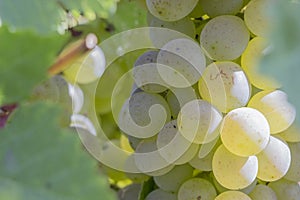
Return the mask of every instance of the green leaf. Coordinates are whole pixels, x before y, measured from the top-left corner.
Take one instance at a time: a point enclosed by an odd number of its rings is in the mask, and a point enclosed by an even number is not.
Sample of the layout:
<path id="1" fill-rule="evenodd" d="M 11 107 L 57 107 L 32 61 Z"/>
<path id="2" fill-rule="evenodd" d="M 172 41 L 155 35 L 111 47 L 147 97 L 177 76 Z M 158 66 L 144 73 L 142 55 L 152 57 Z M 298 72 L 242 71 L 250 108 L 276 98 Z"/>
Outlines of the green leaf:
<path id="1" fill-rule="evenodd" d="M 22 105 L 13 115 L 10 122 L 4 129 L 0 130 L 0 199 L 19 200 L 85 200 L 95 200 L 99 199 L 112 200 L 116 198 L 109 186 L 107 181 L 98 169 L 97 164 L 88 153 L 84 151 L 77 135 L 69 131 L 60 129 L 57 125 L 58 113 L 57 106 L 43 103 Z"/>
<path id="2" fill-rule="evenodd" d="M 62 0 L 58 1 L 54 0 L 9 0 L 0 0 L 0 17 L 3 23 L 8 25 L 11 29 L 16 30 L 33 30 L 41 34 L 47 34 L 51 33 L 56 32 L 59 25 L 63 21 L 67 19 L 64 15 L 64 9 L 72 10 L 73 9 L 84 12 L 104 18 L 107 18 L 116 11 L 116 4 L 118 0 L 104 0 L 106 1 L 98 0 Z"/>
<path id="3" fill-rule="evenodd" d="M 66 40 L 66 37 L 55 35 L 46 37 L 42 37 L 31 32 L 21 32 L 11 33 L 5 26 L 0 29 L 0 96 L 0 104 L 5 103 L 18 102 L 28 96 L 33 87 L 47 77 L 47 69 L 53 62 L 59 51 L 62 47 Z"/>
<path id="4" fill-rule="evenodd" d="M 299 77 L 300 71 L 299 62 L 300 64 L 300 1 L 282 1 L 282 0 L 275 3 L 272 11 L 273 29 L 271 33 L 272 52 L 262 60 L 261 65 L 264 72 L 268 73 L 276 78 L 282 84 L 282 88 L 288 95 L 290 100 L 296 107 L 298 112 L 300 112 L 300 93 L 299 89 L 300 81 Z M 300 125 L 300 117 L 297 118 L 298 125 Z"/>

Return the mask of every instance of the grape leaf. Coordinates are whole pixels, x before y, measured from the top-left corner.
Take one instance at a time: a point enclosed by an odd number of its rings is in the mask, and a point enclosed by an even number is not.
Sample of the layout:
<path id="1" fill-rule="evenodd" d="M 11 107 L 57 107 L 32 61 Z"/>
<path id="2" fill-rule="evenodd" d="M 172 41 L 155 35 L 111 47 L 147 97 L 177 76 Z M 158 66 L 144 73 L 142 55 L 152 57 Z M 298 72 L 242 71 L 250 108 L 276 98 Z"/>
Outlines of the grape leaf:
<path id="1" fill-rule="evenodd" d="M 276 78 L 282 84 L 282 88 L 288 95 L 290 100 L 296 107 L 298 112 L 300 112 L 300 93 L 299 89 L 300 81 L 299 77 L 300 71 L 300 65 L 299 67 L 300 59 L 300 1 L 275 1 L 278 3 L 274 3 L 272 11 L 273 27 L 271 34 L 272 52 L 263 59 L 261 63 L 261 67 L 264 72 L 268 73 Z M 297 117 L 297 122 L 300 126 L 300 117 Z"/>
<path id="2" fill-rule="evenodd" d="M 15 112 L 6 127 L 0 130 L 1 139 L 0 142 L 0 199 L 19 200 L 38 200 L 42 199 L 47 200 L 84 200 L 82 199 L 93 200 L 99 199 L 112 200 L 116 198 L 109 186 L 106 179 L 97 170 L 97 164 L 84 150 L 77 135 L 67 130 L 62 130 L 57 126 L 58 112 L 57 106 L 44 103 L 35 103 L 20 106 Z"/>
<path id="3" fill-rule="evenodd" d="M 11 33 L 6 27 L 1 27 L 0 30 L 0 92 L 0 104 L 18 102 L 28 96 L 33 87 L 47 77 L 47 69 L 52 63 L 66 40 L 66 36 L 61 36 L 54 34 L 53 36 L 43 37 L 28 31 Z"/>
<path id="4" fill-rule="evenodd" d="M 11 29 L 18 30 L 33 30 L 41 34 L 47 34 L 51 33 L 56 32 L 59 25 L 63 20 L 66 20 L 63 13 L 65 8 L 70 10 L 75 9 L 84 12 L 91 12 L 103 18 L 107 18 L 116 11 L 116 4 L 118 0 L 107 0 L 103 1 L 87 0 L 58 0 L 60 1 L 52 0 L 8 0 L 0 0 L 0 17 L 2 20 L 3 24 L 7 24 Z"/>

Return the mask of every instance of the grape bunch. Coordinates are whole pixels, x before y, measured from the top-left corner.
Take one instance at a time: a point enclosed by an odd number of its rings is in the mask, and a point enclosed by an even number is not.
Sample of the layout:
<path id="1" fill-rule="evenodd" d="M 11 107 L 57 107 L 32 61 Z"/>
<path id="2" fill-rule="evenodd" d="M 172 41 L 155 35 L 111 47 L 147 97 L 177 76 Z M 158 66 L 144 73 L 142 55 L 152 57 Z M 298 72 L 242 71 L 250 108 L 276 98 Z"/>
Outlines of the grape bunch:
<path id="1" fill-rule="evenodd" d="M 260 60 L 272 52 L 272 45 L 268 40 L 269 31 L 272 30 L 272 20 L 268 10 L 276 0 L 137 0 L 147 11 L 147 21 L 149 26 L 148 37 L 155 48 L 147 49 L 139 54 L 131 70 L 131 75 L 134 82 L 130 94 L 118 109 L 116 123 L 111 132 L 118 131 L 118 137 L 113 138 L 110 143 L 104 143 L 101 150 L 108 160 L 115 160 L 125 165 L 126 170 L 116 169 L 111 166 L 103 166 L 112 183 L 117 185 L 119 200 L 251 200 L 295 200 L 300 198 L 300 130 L 295 123 L 296 111 L 277 81 L 261 72 Z M 69 84 L 70 95 L 73 100 L 73 114 L 71 118 L 71 126 L 87 130 L 97 136 L 97 127 L 92 125 L 99 119 L 92 115 L 88 103 L 83 103 L 83 98 L 87 99 L 93 97 L 88 88 L 89 84 L 101 76 L 105 79 L 105 49 L 96 46 L 88 55 L 63 72 L 66 79 L 74 85 Z M 112 114 L 102 118 L 102 126 L 115 120 Z M 114 151 L 114 145 L 125 151 L 126 157 L 118 156 Z M 169 30 L 169 34 L 162 34 L 161 30 Z M 85 95 L 80 89 L 76 84 L 81 84 Z M 92 98 L 86 102 L 95 102 Z M 104 101 L 95 103 L 104 105 Z"/>

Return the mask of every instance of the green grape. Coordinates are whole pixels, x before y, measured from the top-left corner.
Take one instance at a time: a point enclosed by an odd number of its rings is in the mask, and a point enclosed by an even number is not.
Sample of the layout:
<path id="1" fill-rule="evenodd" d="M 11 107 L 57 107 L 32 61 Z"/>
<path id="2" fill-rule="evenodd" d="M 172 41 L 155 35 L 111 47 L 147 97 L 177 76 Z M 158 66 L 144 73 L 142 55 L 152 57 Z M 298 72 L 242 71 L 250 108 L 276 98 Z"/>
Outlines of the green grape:
<path id="1" fill-rule="evenodd" d="M 133 77 L 137 86 L 138 87 L 147 92 L 154 93 L 160 93 L 166 90 L 167 88 L 158 84 L 163 82 L 157 70 L 156 65 L 156 61 L 158 53 L 158 51 L 147 51 L 139 57 L 136 61 L 134 65 L 133 72 Z"/>
<path id="2" fill-rule="evenodd" d="M 137 92 L 132 95 L 123 105 L 121 112 L 119 114 L 119 119 L 118 124 L 120 129 L 127 134 L 139 138 L 146 138 L 151 137 L 155 135 L 160 131 L 164 124 L 166 122 L 170 121 L 171 115 L 169 107 L 167 103 L 163 97 L 157 94 L 153 94 L 142 92 Z"/>
<path id="3" fill-rule="evenodd" d="M 213 157 L 212 165 L 213 173 L 217 181 L 224 187 L 233 190 L 237 190 L 245 188 L 251 184 L 255 180 L 258 170 L 258 161 L 255 156 L 243 157 L 238 156 L 230 152 L 226 149 L 224 145 L 220 145 L 216 151 Z"/>
<path id="4" fill-rule="evenodd" d="M 276 193 L 277 199 L 278 200 L 299 200 L 300 194 L 300 187 L 299 183 L 290 181 L 285 179 L 280 179 L 280 180 L 269 183 L 268 186 Z"/>
<path id="5" fill-rule="evenodd" d="M 297 182 L 300 182 L 300 147 L 300 143 L 298 142 L 296 143 L 290 143 L 288 144 L 291 154 L 291 164 L 288 171 L 284 177 L 286 179 Z"/>
<path id="6" fill-rule="evenodd" d="M 69 83 L 68 85 L 69 89 L 69 94 L 72 100 L 72 107 L 73 113 L 79 113 L 81 110 L 84 104 L 84 96 L 83 92 L 79 86 L 78 85 L 74 85 Z"/>
<path id="7" fill-rule="evenodd" d="M 238 13 L 242 8 L 243 4 L 243 0 L 199 0 L 199 4 L 201 4 L 203 8 L 204 13 L 213 18 L 214 17 L 221 15 L 234 15 Z"/>
<path id="8" fill-rule="evenodd" d="M 210 104 L 208 102 L 201 100 L 192 100 L 184 105 L 181 109 L 177 119 L 178 128 L 180 132 L 185 138 L 194 143 L 201 144 L 210 142 L 217 138 L 219 134 L 218 127 L 222 119 L 222 116 L 220 112 Z"/>
<path id="9" fill-rule="evenodd" d="M 89 52 L 81 58 L 74 62 L 71 66 L 66 69 L 63 73 L 67 80 L 68 80 L 73 83 L 74 82 L 82 84 L 85 84 L 90 83 L 95 81 L 101 77 L 105 70 L 106 64 L 104 53 L 100 47 L 97 46 L 94 48 Z"/>
<path id="10" fill-rule="evenodd" d="M 220 137 L 219 136 L 215 138 L 215 139 L 208 143 L 202 144 L 201 144 L 199 149 L 198 156 L 200 159 L 206 157 L 209 153 L 209 151 L 210 153 L 217 144 L 218 147 L 221 143 Z M 219 131 L 218 129 L 217 131 Z"/>
<path id="11" fill-rule="evenodd" d="M 192 178 L 183 183 L 180 187 L 178 193 L 178 200 L 196 199 L 207 200 L 213 200 L 217 195 L 216 191 L 212 184 L 208 181 L 204 179 L 200 178 Z"/>
<path id="12" fill-rule="evenodd" d="M 221 125 L 220 132 L 221 138 L 223 143 L 228 150 L 233 153 L 240 156 L 249 156 L 254 155 L 262 151 L 267 145 L 269 140 L 270 134 L 270 130 L 268 122 L 264 115 L 255 109 L 251 108 L 243 107 L 242 108 L 238 108 L 231 111 L 225 116 L 223 121 Z"/>
<path id="13" fill-rule="evenodd" d="M 212 171 L 212 160 L 215 152 L 219 146 L 220 144 L 221 146 L 221 141 L 217 138 L 219 142 L 217 142 L 206 156 L 201 158 L 200 159 L 199 154 L 195 155 L 193 159 L 189 161 L 189 164 L 195 168 L 201 171 Z M 206 145 L 205 143 L 204 145 Z"/>
<path id="14" fill-rule="evenodd" d="M 244 19 L 246 24 L 249 29 L 254 35 L 261 36 L 268 36 L 271 26 L 272 22 L 271 17 L 269 12 L 268 12 L 272 6 L 272 4 L 276 3 L 276 0 L 251 0 L 247 6 L 244 12 Z"/>
<path id="15" fill-rule="evenodd" d="M 137 183 L 141 183 L 145 181 L 149 180 L 150 176 L 147 175 L 141 172 L 137 167 L 135 163 L 135 161 L 134 154 L 130 154 L 127 158 L 124 165 L 124 169 L 128 169 L 126 173 L 125 171 L 125 174 L 132 182 Z M 130 170 L 132 172 L 127 172 Z"/>
<path id="16" fill-rule="evenodd" d="M 118 193 L 118 200 L 138 200 L 139 198 L 139 193 L 141 189 L 141 184 L 133 184 L 126 186 L 126 187 L 119 190 Z"/>
<path id="17" fill-rule="evenodd" d="M 185 88 L 171 88 L 168 92 L 166 96 L 166 99 L 170 108 L 172 117 L 175 118 L 177 118 L 178 114 L 180 111 L 181 107 L 182 106 L 188 102 L 196 99 L 197 97 L 193 88 L 191 88 L 188 90 Z M 181 106 L 179 102 L 178 99 L 179 97 L 182 104 Z"/>
<path id="18" fill-rule="evenodd" d="M 251 86 L 245 74 L 238 64 L 228 61 L 224 61 L 222 62 L 215 62 L 207 66 L 198 84 L 198 86 L 201 97 L 209 102 L 221 111 L 221 112 L 226 113 L 233 109 L 241 107 L 246 105 L 250 99 L 251 93 Z"/>
<path id="19" fill-rule="evenodd" d="M 251 198 L 247 195 L 242 192 L 238 191 L 228 191 L 224 192 L 218 195 L 215 199 L 216 200 L 251 200 Z"/>
<path id="20" fill-rule="evenodd" d="M 202 31 L 200 37 L 200 44 L 207 54 L 207 56 L 215 60 L 221 61 L 224 60 L 233 60 L 239 57 L 243 52 L 247 46 L 249 39 L 250 35 L 248 30 L 243 21 L 243 20 L 238 17 L 229 15 L 224 15 L 213 18 L 209 21 L 205 26 Z"/>
<path id="21" fill-rule="evenodd" d="M 161 20 L 155 17 L 150 13 L 148 13 L 147 17 L 148 25 L 151 27 L 157 27 L 171 29 L 182 33 L 192 38 L 194 37 L 195 33 L 195 26 L 193 22 L 190 18 L 186 17 L 183 18 L 177 21 L 171 21 L 173 22 L 165 21 Z M 157 32 L 150 32 L 150 37 L 153 43 L 156 43 L 155 39 L 156 40 L 158 40 L 159 35 L 154 34 Z"/>
<path id="22" fill-rule="evenodd" d="M 262 73 L 260 67 L 260 60 L 265 56 L 266 52 L 267 49 L 270 48 L 268 43 L 266 39 L 261 37 L 256 37 L 252 39 L 251 39 L 241 57 L 241 65 L 245 72 L 249 78 L 250 82 L 256 87 L 260 89 L 268 90 L 269 89 L 275 89 L 279 87 L 280 87 L 280 85 L 274 78 Z"/>
<path id="23" fill-rule="evenodd" d="M 176 166 L 169 172 L 161 176 L 156 176 L 155 175 L 154 180 L 157 186 L 161 189 L 165 191 L 172 192 L 177 192 L 182 183 L 186 181 L 191 178 L 192 178 L 193 173 L 193 169 L 190 165 L 186 164 L 184 165 L 180 165 Z"/>
<path id="24" fill-rule="evenodd" d="M 184 88 L 190 86 L 194 84 L 199 80 L 204 69 L 205 69 L 206 63 L 205 57 L 199 45 L 193 40 L 184 38 L 181 38 L 170 41 L 162 47 L 157 57 L 157 62 L 163 65 L 170 66 L 169 68 L 163 67 L 158 68 L 160 75 L 167 84 L 173 87 Z"/>
<path id="25" fill-rule="evenodd" d="M 275 134 L 281 137 L 287 142 L 300 142 L 300 130 L 297 124 L 296 123 L 296 122 L 294 122 L 289 128 L 284 131 L 277 134 Z M 295 121 L 298 121 L 296 119 L 295 119 Z M 297 119 L 297 116 L 296 117 Z"/>
<path id="26" fill-rule="evenodd" d="M 136 154 L 134 154 L 134 158 L 135 164 L 137 168 L 140 172 L 144 173 L 150 176 L 159 176 L 163 175 L 167 173 L 173 169 L 174 165 L 168 162 L 161 156 L 157 150 L 156 142 L 155 138 L 151 138 L 153 139 L 144 140 L 140 142 L 136 149 Z"/>
<path id="27" fill-rule="evenodd" d="M 175 164 L 178 165 L 186 163 L 190 161 L 198 151 L 199 145 L 192 143 L 179 133 L 177 126 L 177 122 L 178 121 L 174 120 L 166 124 L 163 128 L 159 133 L 157 137 L 157 147 L 159 152 L 164 159 L 171 164 Z"/>
<path id="28" fill-rule="evenodd" d="M 276 134 L 285 130 L 294 122 L 296 115 L 296 110 L 294 106 L 289 103 L 287 98 L 287 94 L 282 91 L 278 90 L 274 90 L 276 91 L 263 91 L 256 94 L 250 99 L 248 106 L 256 109 L 260 111 L 265 116 L 269 123 L 270 127 L 270 133 L 272 134 Z"/>
<path id="29" fill-rule="evenodd" d="M 198 1 L 199 0 L 146 0 L 147 6 L 151 14 L 160 19 L 164 21 L 176 21 L 188 15 L 193 10 L 196 5 Z"/>
<path id="30" fill-rule="evenodd" d="M 277 198 L 276 194 L 271 188 L 266 185 L 260 184 L 259 184 L 255 186 L 255 187 L 249 195 L 249 198 L 250 196 L 252 200 L 277 200 Z"/>
<path id="31" fill-rule="evenodd" d="M 157 189 L 149 193 L 145 199 L 146 200 L 177 200 L 176 197 L 176 195 L 172 193 L 167 192 L 161 189 Z"/>
<path id="32" fill-rule="evenodd" d="M 259 163 L 257 177 L 262 180 L 265 181 L 275 181 L 283 177 L 287 172 L 290 166 L 291 160 L 291 155 L 290 150 L 287 144 L 286 144 L 280 140 L 270 135 L 270 139 L 268 145 L 260 153 L 256 155 Z"/>

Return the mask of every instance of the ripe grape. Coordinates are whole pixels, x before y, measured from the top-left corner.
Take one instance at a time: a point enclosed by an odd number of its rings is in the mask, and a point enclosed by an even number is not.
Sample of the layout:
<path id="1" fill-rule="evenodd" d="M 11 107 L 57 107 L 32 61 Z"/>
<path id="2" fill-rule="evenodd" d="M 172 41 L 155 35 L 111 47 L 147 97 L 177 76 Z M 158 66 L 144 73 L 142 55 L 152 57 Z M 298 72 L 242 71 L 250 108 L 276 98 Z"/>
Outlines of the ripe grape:
<path id="1" fill-rule="evenodd" d="M 213 18 L 214 17 L 221 15 L 234 15 L 238 13 L 241 9 L 243 5 L 243 0 L 199 0 L 199 4 L 202 5 L 204 13 Z"/>
<path id="2" fill-rule="evenodd" d="M 267 185 L 276 193 L 277 199 L 278 200 L 298 200 L 300 196 L 300 187 L 299 183 L 290 181 L 285 179 L 280 179 L 280 180 L 272 182 L 271 182 Z"/>
<path id="3" fill-rule="evenodd" d="M 277 198 L 276 194 L 271 188 L 266 185 L 261 184 L 257 184 L 259 185 L 256 185 L 252 192 L 249 194 L 249 198 L 250 196 L 252 200 L 277 200 Z"/>
<path id="4" fill-rule="evenodd" d="M 202 47 L 210 58 L 219 61 L 229 60 L 233 60 L 239 57 L 243 52 L 247 46 L 250 37 L 249 32 L 242 19 L 238 17 L 229 15 L 223 15 L 214 18 L 207 23 L 203 29 L 201 33 L 200 39 L 200 43 Z"/>
<path id="5" fill-rule="evenodd" d="M 300 143 L 298 142 L 296 143 L 290 143 L 288 144 L 291 154 L 291 164 L 288 171 L 284 177 L 286 179 L 297 182 L 300 182 L 300 153 L 299 155 L 300 149 Z"/>
<path id="6" fill-rule="evenodd" d="M 146 200 L 159 200 L 157 199 L 166 200 L 176 200 L 176 195 L 165 191 L 161 189 L 156 189 L 149 193 L 145 199 Z"/>
<path id="7" fill-rule="evenodd" d="M 212 167 L 214 175 L 217 181 L 224 187 L 232 190 L 236 190 L 245 188 L 251 184 L 255 180 L 258 170 L 258 161 L 256 156 L 245 157 L 241 157 L 233 154 L 226 149 L 224 145 L 220 145 L 213 156 Z"/>
<path id="8" fill-rule="evenodd" d="M 263 149 L 260 153 L 256 155 L 258 160 L 259 165 L 258 166 L 258 172 L 257 177 L 262 180 L 265 181 L 275 181 L 283 177 L 287 172 L 289 168 L 291 161 L 291 154 L 288 145 L 283 142 L 280 140 L 274 137 L 270 136 L 270 139 L 268 144 L 265 149 Z"/>
<path id="9" fill-rule="evenodd" d="M 267 145 L 269 140 L 270 134 L 270 130 L 268 122 L 264 115 L 255 109 L 251 108 L 243 107 L 235 109 L 230 112 L 225 116 L 221 125 L 220 132 L 221 138 L 224 145 L 229 151 L 237 155 L 242 156 L 249 156 L 254 155 L 262 151 Z"/>
<path id="10" fill-rule="evenodd" d="M 226 61 L 221 62 L 215 62 L 207 66 L 198 84 L 198 86 L 201 97 L 209 102 L 221 111 L 221 112 L 226 113 L 231 110 L 237 108 L 244 106 L 247 104 L 251 94 L 251 87 L 249 82 L 245 74 L 238 64 L 232 62 Z"/>
<path id="11" fill-rule="evenodd" d="M 216 200 L 251 200 L 251 198 L 247 195 L 242 192 L 238 191 L 228 191 L 224 192 L 218 195 L 215 199 Z"/>

